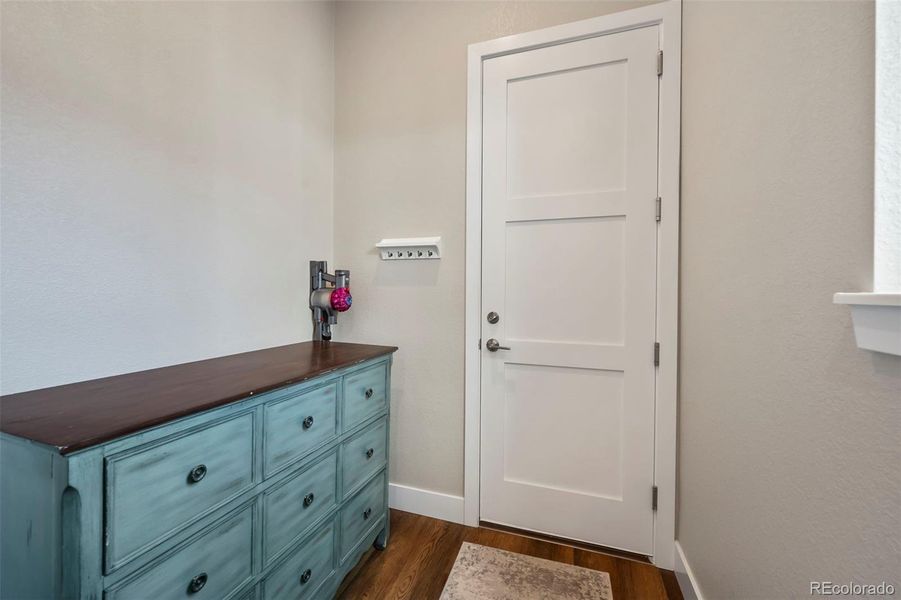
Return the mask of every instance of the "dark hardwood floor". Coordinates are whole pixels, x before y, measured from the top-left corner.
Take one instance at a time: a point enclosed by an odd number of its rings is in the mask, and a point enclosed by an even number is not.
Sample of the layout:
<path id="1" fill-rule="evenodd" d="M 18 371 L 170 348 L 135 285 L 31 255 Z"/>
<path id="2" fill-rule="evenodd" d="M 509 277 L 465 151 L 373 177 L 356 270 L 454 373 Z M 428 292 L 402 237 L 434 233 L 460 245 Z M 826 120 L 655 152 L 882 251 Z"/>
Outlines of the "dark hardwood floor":
<path id="1" fill-rule="evenodd" d="M 483 527 L 470 527 L 404 512 L 391 510 L 391 533 L 388 547 L 383 551 L 370 550 L 343 582 L 337 597 L 344 600 L 370 599 L 379 600 L 425 600 L 438 599 L 461 546 L 465 541 L 606 572 L 610 575 L 614 600 L 647 599 L 683 600 L 673 572 L 659 569 L 652 564 Z"/>

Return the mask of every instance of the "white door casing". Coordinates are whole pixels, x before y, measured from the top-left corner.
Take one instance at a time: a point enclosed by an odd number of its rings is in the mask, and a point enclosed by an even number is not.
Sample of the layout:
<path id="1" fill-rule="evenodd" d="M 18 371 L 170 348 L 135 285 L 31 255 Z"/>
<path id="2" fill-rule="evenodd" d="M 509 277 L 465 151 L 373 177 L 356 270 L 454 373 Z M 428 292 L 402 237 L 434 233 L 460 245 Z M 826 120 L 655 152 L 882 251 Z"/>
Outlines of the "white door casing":
<path id="1" fill-rule="evenodd" d="M 658 223 L 657 339 L 660 344 L 659 365 L 656 370 L 654 477 L 657 490 L 657 509 L 654 514 L 654 546 L 652 562 L 662 568 L 673 569 L 676 564 L 675 540 L 676 440 L 678 365 L 679 236 L 680 189 L 681 0 L 666 0 L 661 2 L 543 29 L 471 44 L 468 49 L 467 70 L 466 212 L 464 446 L 464 490 L 461 522 L 476 527 L 481 519 L 480 508 L 481 398 L 482 327 L 486 317 L 482 305 L 482 67 L 491 58 L 652 26 L 658 27 L 662 52 L 662 74 L 659 79 L 658 188 L 662 201 L 662 218 Z"/>
<path id="2" fill-rule="evenodd" d="M 651 497 L 654 480 L 656 291 L 658 164 L 658 28 L 650 26 L 488 59 L 483 63 L 482 100 L 482 340 L 495 339 L 511 350 L 487 351 L 483 342 L 481 373 L 481 520 L 651 555 L 654 542 Z M 492 325 L 483 318 L 489 310 L 500 313 L 500 321 Z"/>

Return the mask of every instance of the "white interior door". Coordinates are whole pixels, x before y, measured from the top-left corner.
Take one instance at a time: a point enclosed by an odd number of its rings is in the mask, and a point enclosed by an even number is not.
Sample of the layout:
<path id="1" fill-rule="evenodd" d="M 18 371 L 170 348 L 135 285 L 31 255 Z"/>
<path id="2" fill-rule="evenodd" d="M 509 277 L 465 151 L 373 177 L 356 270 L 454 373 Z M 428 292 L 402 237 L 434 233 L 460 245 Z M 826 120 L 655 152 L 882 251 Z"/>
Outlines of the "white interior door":
<path id="1" fill-rule="evenodd" d="M 645 554 L 653 554 L 654 349 L 655 333 L 658 79 L 657 74 L 658 28 L 648 27 L 485 60 L 483 74 L 483 174 L 482 355 L 480 513 L 483 520 Z M 488 350 L 489 339 L 509 349 Z M 497 323 L 487 321 L 489 311 L 499 314 Z"/>

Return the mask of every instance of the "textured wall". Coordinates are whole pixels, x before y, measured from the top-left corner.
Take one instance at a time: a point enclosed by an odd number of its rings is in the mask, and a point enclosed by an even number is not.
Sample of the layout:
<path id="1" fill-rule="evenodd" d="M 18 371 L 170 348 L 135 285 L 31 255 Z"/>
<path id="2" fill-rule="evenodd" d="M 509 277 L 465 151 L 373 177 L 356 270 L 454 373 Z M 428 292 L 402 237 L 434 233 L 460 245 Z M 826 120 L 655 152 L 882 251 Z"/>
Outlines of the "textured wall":
<path id="1" fill-rule="evenodd" d="M 872 286 L 874 5 L 867 2 L 687 2 L 684 7 L 683 44 L 680 457 L 678 537 L 707 598 L 763 598 L 808 597 L 810 580 L 899 583 L 901 507 L 901 359 L 856 349 L 848 308 L 831 304 L 833 292 L 867 290 Z"/>
<path id="2" fill-rule="evenodd" d="M 307 260 L 330 257 L 332 244 L 334 5 L 326 3 L 136 2 L 2 2 L 2 213 L 2 288 L 0 322 L 2 329 L 2 392 L 7 393 L 309 339 Z"/>
<path id="3" fill-rule="evenodd" d="M 338 339 L 398 345 L 392 393 L 392 482 L 458 495 L 463 491 L 463 353 L 465 201 L 466 54 L 467 44 L 634 7 L 636 3 L 598 2 L 340 2 L 337 10 L 336 59 L 335 264 L 352 270 L 355 309 L 343 317 L 336 333 Z M 383 263 L 372 246 L 382 238 L 441 234 L 445 253 L 440 261 Z"/>

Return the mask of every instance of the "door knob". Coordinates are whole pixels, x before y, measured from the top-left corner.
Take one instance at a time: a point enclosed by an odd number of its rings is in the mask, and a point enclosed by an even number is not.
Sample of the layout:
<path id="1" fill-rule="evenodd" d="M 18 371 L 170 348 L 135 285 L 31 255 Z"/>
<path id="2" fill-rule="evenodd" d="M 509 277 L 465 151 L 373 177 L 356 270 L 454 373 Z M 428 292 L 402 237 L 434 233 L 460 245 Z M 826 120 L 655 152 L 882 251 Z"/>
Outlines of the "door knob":
<path id="1" fill-rule="evenodd" d="M 510 347 L 501 346 L 499 342 L 493 338 L 489 338 L 486 343 L 486 347 L 489 351 L 494 352 L 498 350 L 510 350 Z"/>

